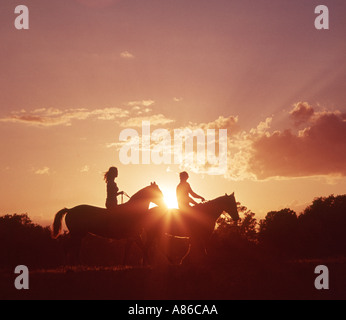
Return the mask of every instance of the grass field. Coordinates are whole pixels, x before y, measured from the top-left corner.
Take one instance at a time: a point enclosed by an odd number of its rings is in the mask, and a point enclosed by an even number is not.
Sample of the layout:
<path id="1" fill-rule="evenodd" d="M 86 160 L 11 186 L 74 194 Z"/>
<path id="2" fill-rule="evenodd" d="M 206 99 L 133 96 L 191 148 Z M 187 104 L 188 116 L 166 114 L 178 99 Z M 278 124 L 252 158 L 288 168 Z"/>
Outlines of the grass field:
<path id="1" fill-rule="evenodd" d="M 316 299 L 346 299 L 346 260 L 340 258 L 323 261 L 313 260 L 286 262 L 268 261 L 256 261 L 249 259 L 239 259 L 232 262 L 226 262 L 210 263 L 203 266 L 177 266 L 135 267 L 64 267 L 48 270 L 30 270 L 29 285 L 29 290 L 16 290 L 14 286 L 14 280 L 17 275 L 9 270 L 1 270 L 0 275 L 1 290 L 0 299 L 4 300 L 17 299 L 45 300 L 58 299 L 90 299 L 141 300 L 232 300 L 255 299 L 301 299 L 305 300 Z M 316 265 L 324 264 L 329 268 L 330 290 L 317 290 L 314 286 L 314 281 L 317 276 L 314 272 Z"/>

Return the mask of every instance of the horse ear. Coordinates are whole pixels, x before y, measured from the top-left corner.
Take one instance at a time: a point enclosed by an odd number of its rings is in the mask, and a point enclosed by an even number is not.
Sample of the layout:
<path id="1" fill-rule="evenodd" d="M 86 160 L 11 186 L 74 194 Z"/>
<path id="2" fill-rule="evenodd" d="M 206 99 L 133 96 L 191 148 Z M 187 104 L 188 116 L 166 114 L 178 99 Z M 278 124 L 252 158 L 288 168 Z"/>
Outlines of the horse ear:
<path id="1" fill-rule="evenodd" d="M 226 192 L 225 195 L 226 196 L 228 196 Z"/>
<path id="2" fill-rule="evenodd" d="M 231 196 L 234 196 L 234 192 L 233 192 Z"/>

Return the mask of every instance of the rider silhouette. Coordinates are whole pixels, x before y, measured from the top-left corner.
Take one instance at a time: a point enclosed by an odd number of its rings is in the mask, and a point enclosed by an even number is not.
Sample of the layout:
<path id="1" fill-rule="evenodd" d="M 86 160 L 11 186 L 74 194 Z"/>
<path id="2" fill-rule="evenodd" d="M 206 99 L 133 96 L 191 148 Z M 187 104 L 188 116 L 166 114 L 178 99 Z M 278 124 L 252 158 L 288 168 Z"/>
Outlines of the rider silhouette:
<path id="1" fill-rule="evenodd" d="M 119 192 L 119 187 L 118 189 L 117 185 L 114 180 L 118 177 L 118 169 L 115 167 L 110 167 L 108 171 L 104 174 L 104 179 L 107 184 L 107 191 L 106 208 L 109 209 L 115 209 L 118 204 L 117 199 L 117 195 L 121 195 L 125 193 L 123 191 Z"/>
<path id="2" fill-rule="evenodd" d="M 191 203 L 196 206 L 197 202 L 190 197 L 190 195 L 195 198 L 198 198 L 205 202 L 205 199 L 201 196 L 200 196 L 193 191 L 190 185 L 187 181 L 189 177 L 188 173 L 184 171 L 180 173 L 180 182 L 177 187 L 176 190 L 177 199 L 178 203 L 178 206 L 180 210 L 188 210 L 191 208 L 190 203 Z"/>

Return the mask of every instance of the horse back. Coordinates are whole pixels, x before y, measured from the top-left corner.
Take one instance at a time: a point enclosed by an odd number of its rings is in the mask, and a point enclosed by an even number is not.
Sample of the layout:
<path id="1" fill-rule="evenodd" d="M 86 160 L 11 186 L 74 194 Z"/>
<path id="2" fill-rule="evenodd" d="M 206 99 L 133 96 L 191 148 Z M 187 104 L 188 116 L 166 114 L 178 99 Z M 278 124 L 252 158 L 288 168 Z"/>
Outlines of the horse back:
<path id="1" fill-rule="evenodd" d="M 85 205 L 80 205 L 68 210 L 65 221 L 68 228 L 71 233 L 82 235 L 89 233 L 109 238 L 120 239 L 134 229 L 135 222 L 127 211 L 125 207 L 119 206 L 118 210 L 110 210 L 93 206 Z"/>
<path id="2" fill-rule="evenodd" d="M 87 205 L 79 205 L 68 210 L 65 218 L 65 222 L 70 232 L 77 233 L 87 233 L 90 228 L 90 226 L 99 224 L 102 221 L 106 220 L 107 210 L 103 208 L 96 207 Z"/>
<path id="3" fill-rule="evenodd" d="M 199 236 L 203 234 L 212 232 L 214 228 L 214 224 L 210 224 L 209 219 L 196 208 L 191 208 L 191 212 L 185 212 L 177 209 L 173 209 L 163 210 L 160 208 L 154 208 L 149 210 L 149 214 L 151 214 L 151 219 L 152 223 L 150 227 L 152 229 L 156 229 L 158 232 L 180 237 L 186 237 Z"/>

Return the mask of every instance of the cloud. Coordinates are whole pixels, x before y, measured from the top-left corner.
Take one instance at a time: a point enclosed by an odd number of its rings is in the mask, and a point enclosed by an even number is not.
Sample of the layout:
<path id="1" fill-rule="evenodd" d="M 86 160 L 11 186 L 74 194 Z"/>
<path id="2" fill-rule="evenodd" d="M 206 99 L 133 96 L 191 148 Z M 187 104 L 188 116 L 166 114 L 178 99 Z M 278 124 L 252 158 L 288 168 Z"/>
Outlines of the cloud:
<path id="1" fill-rule="evenodd" d="M 334 112 L 315 112 L 312 107 L 306 104 L 297 104 L 288 115 L 300 124 L 309 124 L 304 129 L 297 131 L 291 128 L 284 130 L 269 133 L 254 137 L 250 137 L 251 142 L 251 154 L 249 160 L 249 171 L 256 175 L 257 179 L 265 179 L 273 177 L 299 177 L 321 175 L 346 175 L 346 139 L 346 124 L 345 115 L 338 111 Z"/>
<path id="2" fill-rule="evenodd" d="M 180 169 L 188 170 L 197 173 L 206 174 L 227 174 L 224 167 L 220 163 L 223 159 L 219 158 L 220 148 L 220 144 L 219 130 L 226 129 L 229 134 L 237 132 L 238 128 L 238 117 L 231 116 L 227 117 L 220 116 L 217 120 L 206 123 L 191 123 L 187 126 L 172 128 L 171 125 L 168 129 L 167 124 L 171 124 L 175 121 L 167 118 L 161 114 L 157 114 L 147 117 L 139 117 L 131 118 L 122 124 L 123 127 L 142 127 L 142 121 L 149 121 L 151 126 L 165 126 L 164 130 L 151 130 L 150 148 L 153 158 L 153 152 L 159 152 L 166 159 L 170 159 L 171 164 L 179 165 Z M 135 151 L 143 152 L 142 148 L 148 148 L 142 146 L 142 141 L 141 132 L 138 132 L 137 137 L 132 137 L 130 141 L 110 143 L 106 145 L 109 148 L 115 147 L 118 151 L 125 145 L 131 144 Z M 214 151 L 212 155 L 206 154 L 211 146 L 206 144 L 214 143 Z M 186 138 L 191 142 L 193 138 L 193 147 L 186 149 Z M 181 151 L 177 155 L 175 147 L 179 147 L 183 144 Z M 228 144 L 227 135 L 224 135 L 225 143 Z M 190 160 L 195 158 L 196 161 Z M 223 148 L 224 152 L 228 152 Z M 168 134 L 168 141 L 166 140 Z"/>
<path id="3" fill-rule="evenodd" d="M 129 116 L 129 111 L 121 108 L 106 108 L 102 109 L 97 109 L 90 112 L 90 116 L 94 116 L 93 115 L 97 116 L 97 119 L 102 120 L 111 120 L 125 118 Z"/>
<path id="4" fill-rule="evenodd" d="M 313 108 L 306 102 L 300 102 L 295 104 L 293 110 L 289 113 L 291 118 L 296 123 L 294 124 L 299 125 L 306 122 L 311 119 L 314 114 L 315 113 Z"/>
<path id="5" fill-rule="evenodd" d="M 236 116 L 228 116 L 230 117 L 219 116 L 219 118 L 211 122 L 207 123 L 196 124 L 198 128 L 199 127 L 205 130 L 209 129 L 213 129 L 217 130 L 222 129 L 226 129 L 229 131 L 228 134 L 232 134 L 236 133 L 239 129 L 238 124 L 238 117 Z"/>
<path id="6" fill-rule="evenodd" d="M 293 126 L 274 131 L 270 128 L 275 124 L 275 118 L 269 117 L 250 130 L 242 130 L 238 122 L 238 117 L 233 116 L 225 117 L 221 116 L 217 119 L 208 123 L 195 123 L 185 127 L 194 130 L 199 127 L 204 130 L 211 129 L 227 129 L 228 136 L 227 143 L 227 170 L 224 174 L 225 178 L 232 180 L 263 180 L 272 178 L 289 179 L 298 177 L 323 176 L 327 178 L 331 176 L 346 176 L 346 114 L 339 111 L 316 111 L 307 103 L 296 103 L 291 111 L 286 114 L 287 118 L 293 120 Z M 207 173 L 218 167 L 205 163 L 194 163 L 184 169 L 199 173 Z M 216 149 L 220 148 L 217 134 L 216 136 Z M 298 129 L 297 124 L 304 127 Z"/>
<path id="7" fill-rule="evenodd" d="M 81 173 L 85 173 L 89 172 L 90 168 L 88 165 L 84 165 L 86 166 L 83 166 L 80 170 Z"/>
<path id="8" fill-rule="evenodd" d="M 14 111 L 8 116 L 0 119 L 1 122 L 5 122 L 25 124 L 34 126 L 43 127 L 59 126 L 60 125 L 70 126 L 73 120 L 85 120 L 91 118 L 95 118 L 99 120 L 108 120 L 121 119 L 129 116 L 129 111 L 122 108 L 107 108 L 90 110 L 84 108 L 68 109 L 62 110 L 51 108 L 42 108 L 31 111 L 22 110 L 20 111 Z"/>
<path id="9" fill-rule="evenodd" d="M 142 100 L 140 101 L 131 101 L 126 104 L 128 105 L 126 106 L 131 107 L 131 116 L 140 116 L 144 114 L 147 114 L 153 111 L 152 107 L 151 106 L 156 102 L 153 100 Z"/>
<path id="10" fill-rule="evenodd" d="M 192 130 L 202 129 L 208 139 L 208 130 L 215 130 L 215 139 L 210 140 L 214 142 L 216 151 L 215 156 L 220 159 L 214 163 L 207 161 L 200 163 L 196 162 L 190 163 L 184 163 L 181 169 L 188 170 L 200 174 L 213 174 L 222 175 L 226 178 L 232 180 L 241 180 L 249 178 L 253 179 L 253 174 L 250 174 L 247 170 L 247 160 L 249 157 L 247 154 L 251 143 L 244 135 L 240 128 L 238 115 L 237 117 L 232 115 L 227 117 L 221 116 L 215 120 L 207 123 L 190 123 L 190 125 L 179 129 L 182 130 Z M 219 165 L 222 160 L 222 156 L 220 156 L 220 136 L 219 134 L 220 130 L 227 130 L 227 141 L 226 139 L 227 156 L 226 169 L 223 165 Z M 193 157 L 197 158 L 197 144 L 193 151 L 194 152 Z M 211 151 L 206 149 L 206 154 Z M 224 144 L 222 148 L 226 148 Z"/>
<path id="11" fill-rule="evenodd" d="M 134 127 L 142 127 L 142 122 L 145 121 L 149 121 L 151 126 L 157 126 L 159 125 L 164 126 L 170 124 L 174 122 L 174 120 L 168 118 L 162 114 L 155 114 L 153 115 L 132 117 L 123 122 L 120 123 L 121 127 L 129 128 Z"/>
<path id="12" fill-rule="evenodd" d="M 127 103 L 128 106 L 137 107 L 137 108 L 144 107 L 148 107 L 154 104 L 156 102 L 153 100 L 148 99 L 150 100 L 143 100 L 131 101 Z"/>
<path id="13" fill-rule="evenodd" d="M 241 127 L 238 116 L 221 116 L 210 122 L 197 123 L 191 122 L 186 125 L 178 125 L 174 118 L 170 118 L 161 113 L 155 113 L 152 107 L 156 101 L 149 100 L 136 100 L 125 103 L 122 107 L 90 109 L 81 108 L 77 109 L 66 109 L 42 108 L 31 111 L 22 110 L 13 112 L 8 116 L 0 119 L 3 122 L 11 122 L 42 127 L 63 125 L 67 126 L 72 125 L 72 121 L 91 119 L 102 121 L 112 120 L 117 121 L 122 128 L 141 128 L 143 121 L 149 121 L 153 131 L 158 128 L 165 128 L 170 135 L 173 142 L 175 130 L 186 131 L 202 130 L 207 136 L 207 130 L 215 129 L 215 147 L 216 155 L 220 151 L 219 138 L 219 130 L 227 129 L 227 170 L 223 173 L 225 178 L 232 180 L 262 180 L 274 178 L 287 179 L 299 177 L 320 176 L 346 176 L 346 114 L 339 111 L 329 111 L 319 107 L 318 111 L 307 102 L 299 102 L 293 105 L 292 110 L 286 112 L 285 119 L 280 119 L 280 123 L 285 123 L 285 126 L 273 131 L 272 127 L 278 128 L 275 117 L 268 117 L 252 128 L 245 130 Z M 217 164 L 201 161 L 185 164 L 184 169 L 203 174 L 212 172 L 217 173 Z M 108 148 L 114 147 L 118 150 L 127 142 L 116 142 L 107 144 Z M 149 147 L 154 148 L 160 146 L 161 140 L 154 138 Z M 38 174 L 50 174 L 49 168 L 45 167 L 34 172 Z M 200 139 L 192 151 L 192 157 L 197 158 L 197 147 L 202 144 Z M 173 150 L 168 144 L 162 151 L 170 153 L 173 161 Z M 139 137 L 139 148 L 141 145 L 140 140 L 141 130 L 138 130 Z M 86 172 L 89 168 L 85 166 L 80 172 Z"/>
<path id="14" fill-rule="evenodd" d="M 44 167 L 44 168 L 36 170 L 34 173 L 37 175 L 49 175 L 50 173 L 50 168 L 48 167 Z"/>
<path id="15" fill-rule="evenodd" d="M 142 100 L 130 101 L 119 107 L 110 107 L 91 109 L 81 108 L 67 109 L 45 108 L 39 108 L 28 111 L 24 109 L 12 112 L 7 116 L 0 118 L 0 122 L 16 123 L 29 125 L 39 127 L 66 126 L 71 126 L 74 120 L 79 120 L 94 119 L 106 121 L 109 120 L 113 120 L 124 121 L 125 118 L 135 118 L 139 116 L 148 115 L 153 111 L 151 107 L 155 102 L 154 100 L 147 99 L 149 100 Z M 156 115 L 153 119 L 154 123 L 161 119 L 164 125 L 169 122 L 165 119 L 163 115 Z M 134 119 L 133 122 L 138 120 Z"/>
<path id="16" fill-rule="evenodd" d="M 133 54 L 128 51 L 125 51 L 120 53 L 120 57 L 126 59 L 134 59 L 135 57 Z"/>

